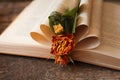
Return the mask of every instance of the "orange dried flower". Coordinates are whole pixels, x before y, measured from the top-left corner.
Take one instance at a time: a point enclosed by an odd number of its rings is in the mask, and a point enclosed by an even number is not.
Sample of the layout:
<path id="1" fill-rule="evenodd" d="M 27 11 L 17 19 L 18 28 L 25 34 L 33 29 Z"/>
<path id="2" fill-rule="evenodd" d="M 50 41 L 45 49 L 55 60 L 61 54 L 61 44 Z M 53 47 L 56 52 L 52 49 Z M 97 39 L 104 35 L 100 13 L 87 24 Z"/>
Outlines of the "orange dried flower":
<path id="1" fill-rule="evenodd" d="M 57 35 L 52 37 L 52 43 L 51 54 L 55 55 L 55 63 L 62 64 L 62 65 L 66 65 L 69 61 L 69 57 L 70 51 L 72 51 L 75 46 L 75 44 L 73 40 L 73 34 L 67 35 L 63 34 L 61 35 Z"/>
<path id="2" fill-rule="evenodd" d="M 66 66 L 69 61 L 69 56 L 67 55 L 60 56 L 58 55 L 56 56 L 55 57 L 55 63 L 58 64 L 65 66 Z"/>

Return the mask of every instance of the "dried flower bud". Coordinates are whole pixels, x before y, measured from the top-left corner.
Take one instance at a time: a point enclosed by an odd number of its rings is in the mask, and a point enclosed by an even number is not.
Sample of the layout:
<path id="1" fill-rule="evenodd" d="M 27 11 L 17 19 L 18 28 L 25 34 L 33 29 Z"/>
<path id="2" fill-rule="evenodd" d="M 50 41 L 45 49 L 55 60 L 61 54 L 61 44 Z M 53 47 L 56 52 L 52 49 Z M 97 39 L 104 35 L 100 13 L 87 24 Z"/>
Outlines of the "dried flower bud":
<path id="1" fill-rule="evenodd" d="M 56 25 L 54 25 L 53 28 L 54 28 L 54 32 L 57 34 L 62 33 L 64 30 L 62 25 L 60 24 Z"/>

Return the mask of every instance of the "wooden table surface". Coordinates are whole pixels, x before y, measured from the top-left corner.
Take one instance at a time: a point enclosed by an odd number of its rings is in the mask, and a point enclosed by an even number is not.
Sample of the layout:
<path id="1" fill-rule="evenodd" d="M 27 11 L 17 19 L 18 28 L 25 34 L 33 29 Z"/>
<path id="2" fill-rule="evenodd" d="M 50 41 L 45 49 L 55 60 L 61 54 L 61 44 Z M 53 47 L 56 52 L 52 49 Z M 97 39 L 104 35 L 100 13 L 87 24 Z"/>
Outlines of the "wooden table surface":
<path id="1" fill-rule="evenodd" d="M 118 71 L 106 68 L 93 65 L 80 62 L 75 62 L 75 65 L 71 65 L 68 67 L 64 68 L 60 67 L 57 65 L 55 65 L 53 60 L 49 60 L 36 58 L 26 57 L 16 56 L 0 54 L 0 80 L 120 80 L 120 71 Z M 13 21 L 16 17 L 24 8 L 26 6 L 32 1 L 28 0 L 30 1 L 26 0 L 1 0 L 0 3 L 0 35 L 4 29 Z"/>

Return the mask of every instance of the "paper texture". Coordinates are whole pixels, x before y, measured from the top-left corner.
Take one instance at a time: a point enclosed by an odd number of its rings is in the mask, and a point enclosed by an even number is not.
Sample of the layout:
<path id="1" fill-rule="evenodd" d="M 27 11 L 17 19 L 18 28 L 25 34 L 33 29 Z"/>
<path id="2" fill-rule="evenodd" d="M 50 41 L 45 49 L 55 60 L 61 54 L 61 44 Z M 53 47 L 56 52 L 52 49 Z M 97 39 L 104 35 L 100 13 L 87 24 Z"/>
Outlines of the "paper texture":
<path id="1" fill-rule="evenodd" d="M 90 50 L 80 50 L 73 52 L 73 58 L 76 60 L 83 61 L 87 61 L 85 60 L 89 59 L 88 63 L 97 63 L 97 65 L 102 65 L 103 67 L 106 63 L 107 64 L 106 67 L 109 67 L 114 68 L 120 70 L 120 43 L 120 22 L 119 24 L 120 18 L 120 13 L 119 15 L 120 9 L 119 11 L 120 5 L 117 5 L 113 3 L 108 2 L 104 2 L 103 7 L 104 7 L 102 13 L 102 26 L 100 30 L 101 36 L 99 37 L 101 41 L 101 42 L 100 46 L 94 49 Z M 100 57 L 97 57 L 98 56 Z"/>
<path id="2" fill-rule="evenodd" d="M 80 8 L 80 12 L 78 16 L 78 20 L 76 30 L 75 37 L 76 37 L 75 41 L 78 42 L 82 40 L 83 39 L 83 35 L 85 35 L 88 31 L 88 30 L 90 27 L 91 11 L 92 9 L 91 10 L 92 6 L 92 0 L 81 0 Z"/>
<path id="3" fill-rule="evenodd" d="M 120 13 L 119 15 L 120 9 L 119 11 L 120 5 L 118 5 L 111 3 L 104 3 L 105 7 L 104 5 L 103 13 L 104 12 L 102 16 L 103 16 L 102 19 L 102 23 L 101 34 L 101 38 L 100 36 L 101 40 L 101 45 L 97 48 L 100 49 L 102 50 L 100 51 L 107 51 L 105 50 L 111 51 L 107 54 L 111 54 L 113 56 L 119 57 L 120 53 L 119 55 L 120 51 L 120 35 L 119 37 L 120 33 L 120 22 L 119 24 L 120 18 Z"/>
<path id="4" fill-rule="evenodd" d="M 90 18 L 88 18 L 89 24 L 86 23 L 86 26 L 88 26 L 88 29 L 85 31 L 87 31 L 85 35 L 84 33 L 82 39 L 81 36 L 78 36 L 80 34 L 77 34 L 81 32 L 79 30 L 78 28 L 78 33 L 76 31 L 76 35 L 81 39 L 80 40 L 76 47 L 79 49 L 83 50 L 84 49 L 90 49 L 95 48 L 100 45 L 100 36 L 101 22 L 102 8 L 103 0 L 92 0 L 91 6 L 91 10 L 89 14 L 91 15 L 87 16 Z M 87 14 L 89 12 L 88 10 Z M 85 30 L 84 28 L 83 31 Z M 86 20 L 85 22 L 87 22 Z"/>

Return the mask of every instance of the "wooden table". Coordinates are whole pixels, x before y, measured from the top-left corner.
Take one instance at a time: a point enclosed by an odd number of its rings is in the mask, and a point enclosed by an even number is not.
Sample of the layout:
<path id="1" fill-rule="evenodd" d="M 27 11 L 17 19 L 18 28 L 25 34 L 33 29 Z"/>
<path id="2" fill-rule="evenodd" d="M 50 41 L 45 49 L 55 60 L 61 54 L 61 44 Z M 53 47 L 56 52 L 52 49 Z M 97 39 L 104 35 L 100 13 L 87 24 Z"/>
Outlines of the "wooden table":
<path id="1" fill-rule="evenodd" d="M 72 64 L 68 67 L 63 68 L 58 66 L 59 65 L 55 65 L 53 60 L 49 60 L 36 58 L 26 57 L 16 56 L 0 54 L 0 80 L 120 80 L 120 71 L 113 70 L 102 67 L 97 66 L 84 63 L 80 62 L 75 62 L 75 65 L 72 65 Z M 10 24 L 23 9 L 26 6 L 30 3 L 30 0 L 20 0 L 22 1 L 14 0 L 1 0 L 0 3 L 0 33 Z"/>

